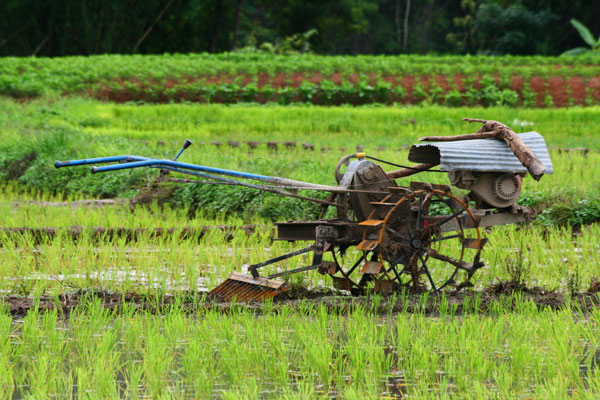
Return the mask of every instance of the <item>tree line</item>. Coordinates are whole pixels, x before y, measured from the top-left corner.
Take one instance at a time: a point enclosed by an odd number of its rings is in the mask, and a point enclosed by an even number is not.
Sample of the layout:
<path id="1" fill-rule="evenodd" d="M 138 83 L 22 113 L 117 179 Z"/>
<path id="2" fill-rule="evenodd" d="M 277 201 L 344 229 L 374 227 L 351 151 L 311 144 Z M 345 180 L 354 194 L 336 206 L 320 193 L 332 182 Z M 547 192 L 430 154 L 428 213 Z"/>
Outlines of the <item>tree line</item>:
<path id="1" fill-rule="evenodd" d="M 582 44 L 581 38 L 568 21 L 572 18 L 578 19 L 594 33 L 600 32 L 600 19 L 595 17 L 600 1 L 565 0 L 51 0 L 3 0 L 0 4 L 0 56 L 54 56 L 103 54 L 221 52 L 239 50 L 281 53 L 313 51 L 318 54 L 384 54 L 419 53 L 555 55 Z"/>

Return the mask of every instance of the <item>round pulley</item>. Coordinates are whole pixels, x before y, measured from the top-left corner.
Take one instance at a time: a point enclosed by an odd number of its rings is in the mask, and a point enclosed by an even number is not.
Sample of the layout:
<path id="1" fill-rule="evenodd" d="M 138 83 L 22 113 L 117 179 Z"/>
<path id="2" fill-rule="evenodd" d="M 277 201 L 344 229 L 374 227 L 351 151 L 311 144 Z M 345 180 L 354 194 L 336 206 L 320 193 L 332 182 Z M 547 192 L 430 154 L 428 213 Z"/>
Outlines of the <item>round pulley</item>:
<path id="1" fill-rule="evenodd" d="M 340 184 L 345 173 L 341 170 L 343 166 L 348 167 L 352 159 L 364 159 L 365 157 L 365 153 L 356 153 L 354 154 L 350 154 L 343 157 L 339 160 L 336 166 L 335 171 L 335 178 L 337 183 Z"/>
<path id="2" fill-rule="evenodd" d="M 516 203 L 521 191 L 521 176 L 511 173 L 482 173 L 477 178 L 475 183 L 470 184 L 468 188 L 472 190 L 472 195 L 481 200 L 491 207 L 506 208 Z"/>
<path id="3" fill-rule="evenodd" d="M 493 181 L 492 186 L 492 194 L 500 200 L 509 201 L 515 199 L 520 194 L 521 185 L 520 176 L 507 173 L 497 177 L 495 181 Z"/>

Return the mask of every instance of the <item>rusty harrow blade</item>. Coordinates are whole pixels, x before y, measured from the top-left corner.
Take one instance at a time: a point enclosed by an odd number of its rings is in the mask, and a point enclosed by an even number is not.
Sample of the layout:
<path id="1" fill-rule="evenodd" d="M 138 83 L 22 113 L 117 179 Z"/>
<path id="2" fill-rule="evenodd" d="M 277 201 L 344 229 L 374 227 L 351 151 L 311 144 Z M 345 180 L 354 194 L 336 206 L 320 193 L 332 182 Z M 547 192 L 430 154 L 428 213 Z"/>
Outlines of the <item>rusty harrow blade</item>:
<path id="1" fill-rule="evenodd" d="M 395 291 L 397 291 L 401 289 L 401 285 L 400 285 L 396 282 L 389 280 L 379 279 L 375 279 L 375 286 L 374 288 L 375 292 L 385 295 L 388 295 Z"/>
<path id="2" fill-rule="evenodd" d="M 371 261 L 366 261 L 361 271 L 364 274 L 378 274 L 380 271 L 383 265 L 381 262 Z"/>
<path id="3" fill-rule="evenodd" d="M 352 282 L 349 278 L 332 276 L 331 277 L 333 281 L 333 284 L 336 289 L 343 290 L 351 291 L 352 287 Z"/>
<path id="4" fill-rule="evenodd" d="M 225 301 L 230 301 L 234 300 L 246 302 L 253 301 L 260 301 L 264 299 L 269 299 L 282 292 L 289 290 L 289 286 L 283 282 L 262 277 L 254 278 L 250 276 L 234 272 L 232 272 L 226 280 L 212 290 L 210 293 L 215 293 L 222 297 Z"/>

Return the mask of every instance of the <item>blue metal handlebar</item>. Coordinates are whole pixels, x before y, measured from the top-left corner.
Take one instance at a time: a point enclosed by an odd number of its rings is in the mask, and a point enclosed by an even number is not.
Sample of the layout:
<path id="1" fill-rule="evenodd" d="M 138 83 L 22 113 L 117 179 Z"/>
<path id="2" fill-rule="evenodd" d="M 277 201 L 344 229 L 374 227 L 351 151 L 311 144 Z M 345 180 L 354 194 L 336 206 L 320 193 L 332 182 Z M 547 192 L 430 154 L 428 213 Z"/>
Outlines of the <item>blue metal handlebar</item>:
<path id="1" fill-rule="evenodd" d="M 271 177 L 260 175 L 216 168 L 185 163 L 170 160 L 158 159 L 147 159 L 143 160 L 121 164 L 96 167 L 91 168 L 91 173 L 105 172 L 143 167 L 161 167 L 161 166 L 185 169 L 194 171 L 207 172 L 223 175 L 227 175 L 242 178 L 253 179 L 265 181 L 269 181 Z"/>
<path id="2" fill-rule="evenodd" d="M 130 163 L 136 161 L 141 161 L 150 160 L 149 157 L 136 156 L 128 155 L 122 155 L 120 156 L 115 156 L 86 159 L 63 161 L 55 161 L 54 165 L 56 169 L 57 168 L 65 167 L 86 165 L 93 164 L 115 162 L 121 162 Z"/>
<path id="3" fill-rule="evenodd" d="M 192 164 L 169 160 L 159 159 L 155 159 L 139 156 L 123 155 L 121 156 L 116 156 L 87 159 L 64 161 L 57 161 L 53 164 L 56 168 L 115 162 L 119 162 L 119 164 L 103 166 L 94 166 L 90 168 L 92 173 L 104 172 L 144 167 L 163 168 L 193 175 L 198 175 L 191 171 L 205 172 L 220 175 L 225 175 L 237 178 L 244 179 L 256 180 L 270 183 L 275 185 L 338 192 L 343 189 L 339 187 L 309 183 L 278 177 L 261 175 Z"/>

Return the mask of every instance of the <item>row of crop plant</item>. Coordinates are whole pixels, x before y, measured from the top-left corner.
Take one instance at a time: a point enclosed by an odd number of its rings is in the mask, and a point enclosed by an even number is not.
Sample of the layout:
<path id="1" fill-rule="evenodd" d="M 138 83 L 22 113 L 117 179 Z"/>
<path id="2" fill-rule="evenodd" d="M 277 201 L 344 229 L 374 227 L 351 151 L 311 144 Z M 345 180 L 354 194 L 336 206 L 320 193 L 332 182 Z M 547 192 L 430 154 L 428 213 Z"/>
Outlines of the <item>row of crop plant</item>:
<path id="1" fill-rule="evenodd" d="M 179 101 L 235 103 L 240 102 L 277 102 L 283 104 L 306 102 L 326 105 L 380 103 L 441 104 L 452 106 L 474 105 L 549 106 L 592 105 L 600 100 L 600 65 L 596 56 L 555 58 L 533 57 L 384 56 L 331 57 L 325 56 L 275 56 L 230 54 L 214 55 L 199 54 L 193 55 L 68 57 L 55 59 L 33 58 L 0 58 L 0 94 L 15 97 L 30 97 L 78 94 L 116 101 L 175 102 Z"/>
<path id="2" fill-rule="evenodd" d="M 97 84 L 88 90 L 87 94 L 99 99 L 119 102 L 136 101 L 155 103 L 186 102 L 217 103 L 228 104 L 246 102 L 268 103 L 273 102 L 283 105 L 300 102 L 322 105 L 337 105 L 346 104 L 357 105 L 378 103 L 385 104 L 444 105 L 452 107 L 471 106 L 503 106 L 516 107 L 589 106 L 600 103 L 600 80 L 595 79 L 553 77 L 549 82 L 536 78 L 528 80 L 518 77 L 478 76 L 471 78 L 457 76 L 449 79 L 443 76 L 389 76 L 377 78 L 364 75 L 346 80 L 335 81 L 331 79 L 315 77 L 289 79 L 271 83 L 260 82 L 257 77 L 240 76 L 236 78 L 192 79 L 168 82 L 131 80 L 117 80 Z"/>

